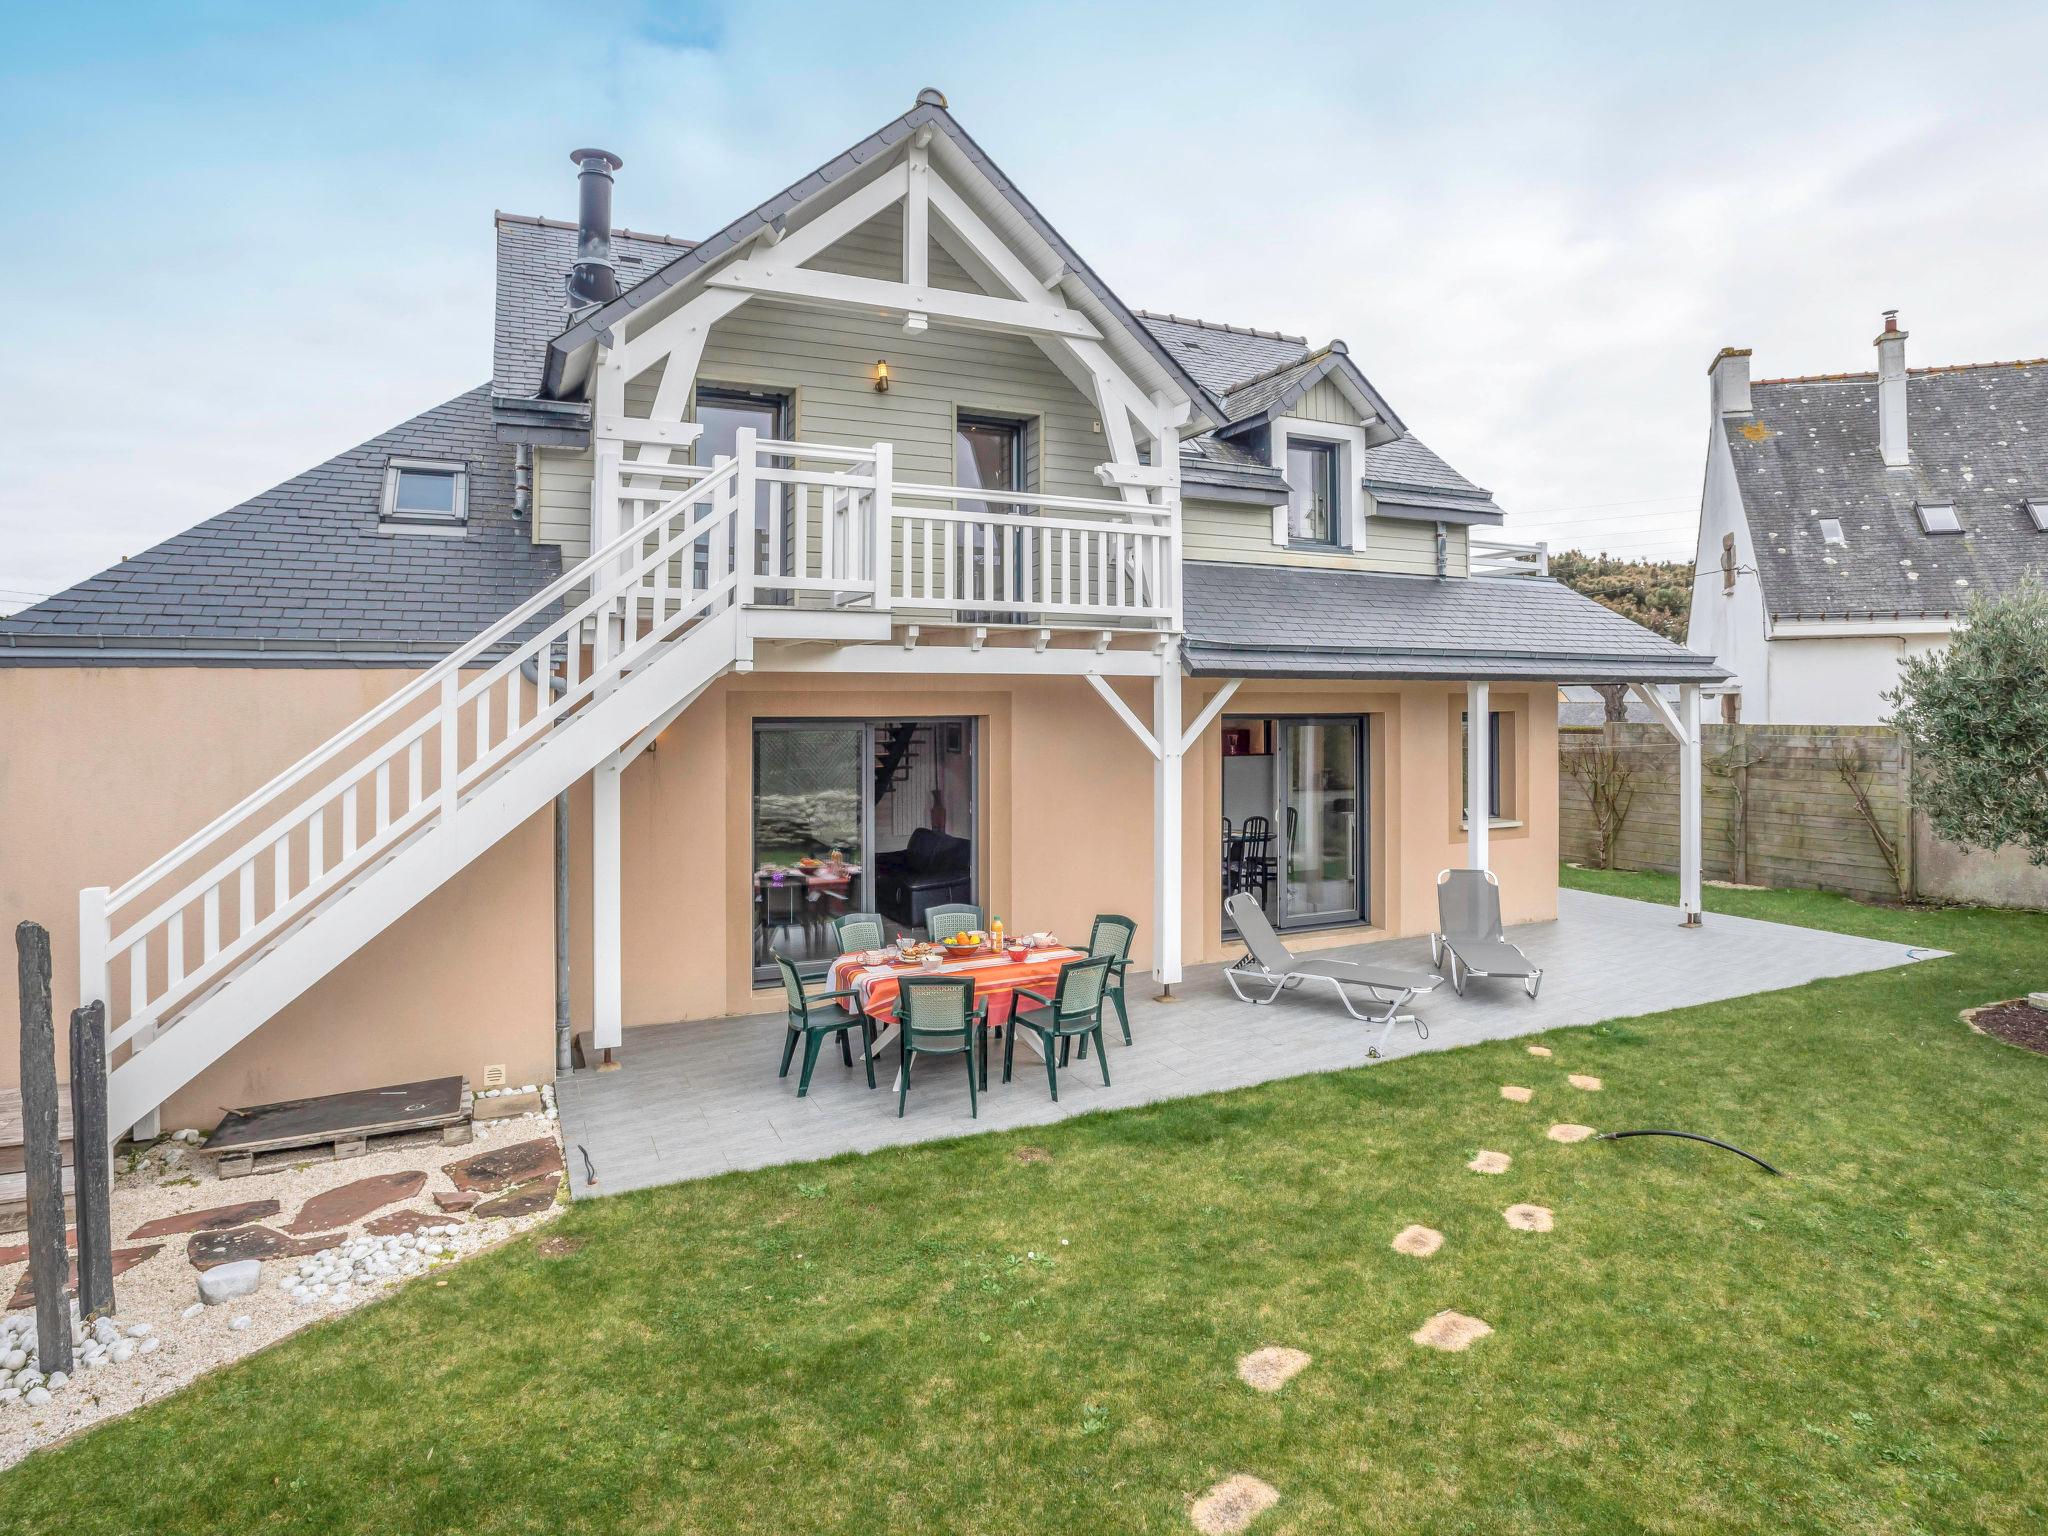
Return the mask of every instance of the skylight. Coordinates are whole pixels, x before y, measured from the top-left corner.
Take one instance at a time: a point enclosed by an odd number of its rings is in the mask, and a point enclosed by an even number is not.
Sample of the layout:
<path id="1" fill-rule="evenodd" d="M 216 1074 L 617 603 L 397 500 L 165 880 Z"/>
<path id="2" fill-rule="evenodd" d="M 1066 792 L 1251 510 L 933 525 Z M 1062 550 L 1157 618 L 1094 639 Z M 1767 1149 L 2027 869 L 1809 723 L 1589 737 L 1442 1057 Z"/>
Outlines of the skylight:
<path id="1" fill-rule="evenodd" d="M 2048 497 L 2030 497 L 2025 500 L 2025 507 L 2037 531 L 2048 532 Z"/>
<path id="2" fill-rule="evenodd" d="M 386 527 L 401 531 L 462 532 L 466 522 L 466 466 L 460 463 L 394 458 L 388 462 L 380 520 Z"/>
<path id="3" fill-rule="evenodd" d="M 1846 546 L 1846 539 L 1841 521 L 1833 518 L 1824 518 L 1819 520 L 1819 526 L 1825 543 L 1834 546 Z"/>
<path id="4" fill-rule="evenodd" d="M 1958 516 L 1952 503 L 1937 502 L 1933 503 L 1916 503 L 1916 510 L 1924 533 L 1931 534 L 1960 534 L 1963 530 Z"/>

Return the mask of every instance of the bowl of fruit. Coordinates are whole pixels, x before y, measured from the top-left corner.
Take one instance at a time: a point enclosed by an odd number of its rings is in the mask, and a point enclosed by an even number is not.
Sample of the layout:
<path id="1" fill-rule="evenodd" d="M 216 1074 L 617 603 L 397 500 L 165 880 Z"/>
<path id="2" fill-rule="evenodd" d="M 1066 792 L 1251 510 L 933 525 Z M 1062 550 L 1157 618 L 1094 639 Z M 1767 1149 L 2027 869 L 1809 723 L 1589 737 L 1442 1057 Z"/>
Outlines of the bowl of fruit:
<path id="1" fill-rule="evenodd" d="M 981 952 L 986 944 L 986 935 L 978 930 L 964 930 L 943 941 L 948 957 L 955 959 L 967 958 Z"/>

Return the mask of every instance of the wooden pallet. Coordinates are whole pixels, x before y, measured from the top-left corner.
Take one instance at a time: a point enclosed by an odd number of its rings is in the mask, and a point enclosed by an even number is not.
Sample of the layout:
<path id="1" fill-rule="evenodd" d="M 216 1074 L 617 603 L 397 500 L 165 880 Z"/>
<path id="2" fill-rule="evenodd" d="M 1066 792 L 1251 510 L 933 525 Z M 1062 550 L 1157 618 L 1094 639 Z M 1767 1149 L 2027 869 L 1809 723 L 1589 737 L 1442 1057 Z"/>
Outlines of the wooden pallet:
<path id="1" fill-rule="evenodd" d="M 206 1150 L 217 1154 L 217 1176 L 226 1179 L 259 1172 L 258 1155 L 291 1153 L 287 1156 L 264 1156 L 265 1165 L 302 1160 L 310 1153 L 340 1159 L 365 1155 L 372 1139 L 416 1138 L 418 1133 L 437 1131 L 442 1145 L 463 1145 L 472 1139 L 472 1094 L 466 1078 L 451 1077 L 359 1090 L 229 1111 L 206 1142 Z"/>

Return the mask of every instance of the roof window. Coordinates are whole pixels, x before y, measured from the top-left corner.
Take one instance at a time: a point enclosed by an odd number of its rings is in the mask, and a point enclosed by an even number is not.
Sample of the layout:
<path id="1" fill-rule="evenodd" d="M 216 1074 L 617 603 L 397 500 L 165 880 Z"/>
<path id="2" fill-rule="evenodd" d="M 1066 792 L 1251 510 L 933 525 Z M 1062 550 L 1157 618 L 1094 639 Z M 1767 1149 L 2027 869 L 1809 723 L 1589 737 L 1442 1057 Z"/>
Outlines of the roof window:
<path id="1" fill-rule="evenodd" d="M 1959 534 L 1964 531 L 1953 504 L 1946 502 L 1915 503 L 1915 509 L 1924 532 L 1930 534 Z"/>
<path id="2" fill-rule="evenodd" d="M 2025 502 L 2025 507 L 2037 531 L 2048 532 L 2048 497 L 2028 497 Z"/>
<path id="3" fill-rule="evenodd" d="M 1833 518 L 1823 518 L 1819 520 L 1819 525 L 1825 544 L 1833 546 L 1846 546 L 1846 539 L 1841 520 Z"/>
<path id="4" fill-rule="evenodd" d="M 380 514 L 381 524 L 396 531 L 459 534 L 465 530 L 467 520 L 466 467 L 463 463 L 394 458 L 388 463 Z"/>

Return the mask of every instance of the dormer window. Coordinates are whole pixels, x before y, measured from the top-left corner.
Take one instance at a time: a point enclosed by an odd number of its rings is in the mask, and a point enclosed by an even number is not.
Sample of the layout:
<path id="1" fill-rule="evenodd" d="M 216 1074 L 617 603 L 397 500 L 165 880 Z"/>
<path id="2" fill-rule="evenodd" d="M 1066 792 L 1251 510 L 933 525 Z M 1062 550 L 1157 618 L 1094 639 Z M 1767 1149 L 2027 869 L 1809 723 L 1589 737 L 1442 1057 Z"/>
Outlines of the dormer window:
<path id="1" fill-rule="evenodd" d="M 2037 532 L 2048 532 L 2048 496 L 2027 498 L 2024 504 L 2027 512 Z"/>
<path id="2" fill-rule="evenodd" d="M 1916 503 L 1915 509 L 1924 533 L 1929 534 L 1961 534 L 1963 529 L 1953 504 L 1942 502 Z"/>
<path id="3" fill-rule="evenodd" d="M 1289 509 L 1289 537 L 1292 542 L 1334 546 L 1340 542 L 1340 444 L 1290 436 L 1287 445 L 1287 479 L 1291 489 Z"/>
<path id="4" fill-rule="evenodd" d="M 466 467 L 463 463 L 393 458 L 388 464 L 379 523 L 395 531 L 461 534 L 467 524 Z"/>
<path id="5" fill-rule="evenodd" d="M 1846 539 L 1842 523 L 1839 519 L 1829 518 L 1821 518 L 1818 523 L 1825 545 L 1846 547 Z"/>

